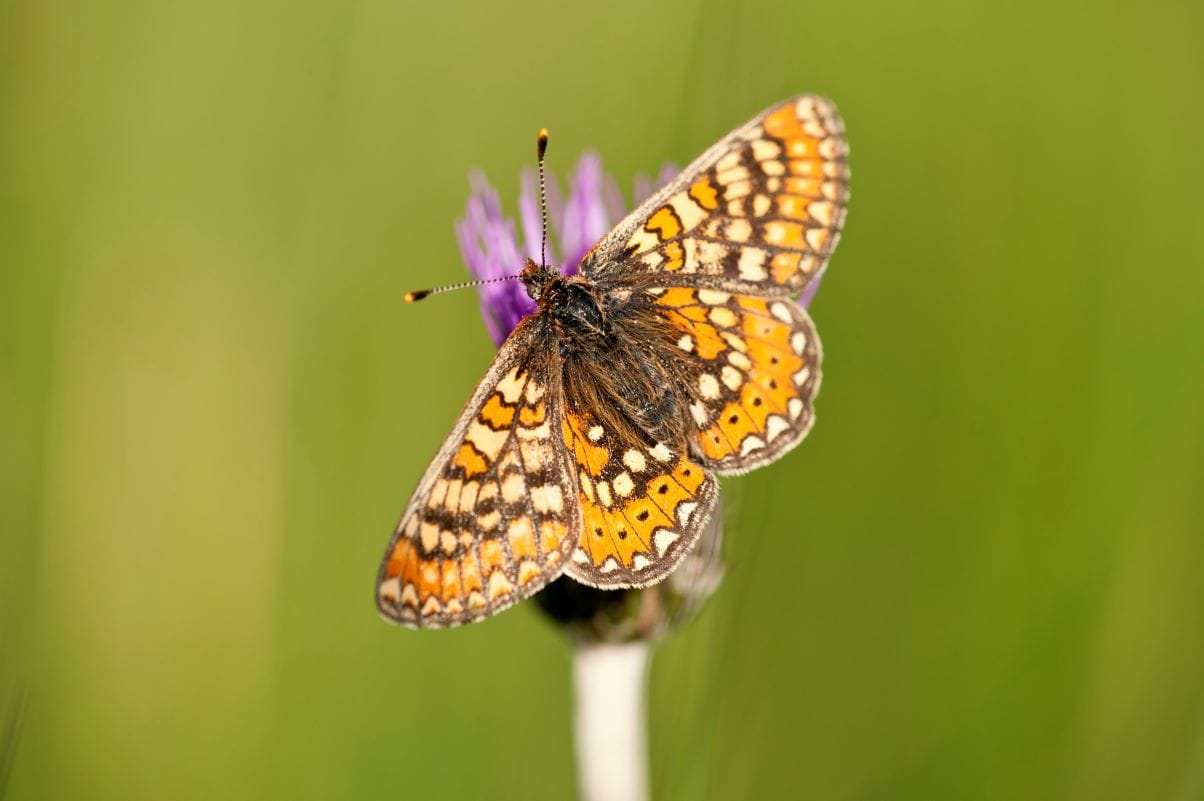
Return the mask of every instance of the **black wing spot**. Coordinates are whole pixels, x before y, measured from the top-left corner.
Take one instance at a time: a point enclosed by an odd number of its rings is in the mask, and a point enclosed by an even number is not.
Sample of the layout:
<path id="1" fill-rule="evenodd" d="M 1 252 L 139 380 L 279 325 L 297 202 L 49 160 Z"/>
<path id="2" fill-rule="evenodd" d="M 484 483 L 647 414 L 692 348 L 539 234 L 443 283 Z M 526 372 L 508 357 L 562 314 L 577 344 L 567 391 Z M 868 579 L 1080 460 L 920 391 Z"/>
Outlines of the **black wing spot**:
<path id="1" fill-rule="evenodd" d="M 649 513 L 646 509 L 641 511 L 636 515 L 638 521 L 642 522 L 646 521 L 649 517 Z"/>
<path id="2" fill-rule="evenodd" d="M 664 483 L 659 486 L 658 490 L 657 490 L 659 494 L 663 495 L 667 493 L 669 488 L 668 484 Z"/>

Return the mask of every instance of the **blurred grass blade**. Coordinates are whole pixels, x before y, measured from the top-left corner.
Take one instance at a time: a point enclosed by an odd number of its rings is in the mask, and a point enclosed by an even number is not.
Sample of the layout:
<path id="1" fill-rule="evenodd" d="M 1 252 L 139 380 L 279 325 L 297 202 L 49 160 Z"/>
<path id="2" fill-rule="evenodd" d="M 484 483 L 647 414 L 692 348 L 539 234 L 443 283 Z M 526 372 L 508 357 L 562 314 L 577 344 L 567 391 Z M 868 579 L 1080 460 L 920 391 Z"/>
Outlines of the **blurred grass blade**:
<path id="1" fill-rule="evenodd" d="M 5 718 L 2 739 L 0 739 L 0 798 L 5 797 L 10 773 L 15 759 L 27 701 L 27 691 L 21 689 L 17 694 Z"/>

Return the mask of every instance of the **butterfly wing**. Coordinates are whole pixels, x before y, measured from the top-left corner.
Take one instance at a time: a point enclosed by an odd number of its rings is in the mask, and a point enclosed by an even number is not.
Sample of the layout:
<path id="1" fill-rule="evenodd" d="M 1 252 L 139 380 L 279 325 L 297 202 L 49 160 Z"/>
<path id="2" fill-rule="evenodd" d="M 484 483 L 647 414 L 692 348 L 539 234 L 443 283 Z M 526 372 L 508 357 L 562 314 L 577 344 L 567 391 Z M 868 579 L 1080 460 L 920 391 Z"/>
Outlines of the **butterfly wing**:
<path id="1" fill-rule="evenodd" d="M 823 269 L 839 238 L 848 197 L 847 145 L 843 125 L 832 102 L 815 95 L 803 95 L 772 106 L 718 142 L 627 217 L 584 257 L 579 272 L 596 281 L 620 283 L 638 274 L 663 274 L 662 285 L 708 287 L 765 296 L 797 294 Z"/>
<path id="2" fill-rule="evenodd" d="M 712 514 L 718 493 L 714 476 L 694 460 L 659 443 L 648 447 L 627 443 L 593 419 L 573 398 L 566 398 L 565 440 L 574 456 L 583 524 L 582 533 L 566 572 L 580 583 L 607 589 L 646 586 L 662 580 L 690 550 Z"/>
<path id="3" fill-rule="evenodd" d="M 574 480 L 576 471 L 563 438 L 563 407 L 560 366 L 556 350 L 541 339 L 538 319 L 528 318 L 508 338 L 421 481 L 399 523 L 381 564 L 377 582 L 377 607 L 386 618 L 410 627 L 452 626 L 485 618 L 532 594 L 563 571 L 579 535 L 581 517 Z"/>
<path id="4" fill-rule="evenodd" d="M 820 387 L 822 347 L 808 313 L 789 299 L 753 297 L 714 290 L 679 287 L 647 290 L 655 299 L 654 306 L 669 319 L 679 336 L 674 345 L 696 360 L 695 385 L 685 388 L 691 397 L 689 411 L 696 429 L 693 445 L 703 464 L 722 475 L 742 473 L 773 461 L 804 439 L 814 420 L 813 401 Z"/>

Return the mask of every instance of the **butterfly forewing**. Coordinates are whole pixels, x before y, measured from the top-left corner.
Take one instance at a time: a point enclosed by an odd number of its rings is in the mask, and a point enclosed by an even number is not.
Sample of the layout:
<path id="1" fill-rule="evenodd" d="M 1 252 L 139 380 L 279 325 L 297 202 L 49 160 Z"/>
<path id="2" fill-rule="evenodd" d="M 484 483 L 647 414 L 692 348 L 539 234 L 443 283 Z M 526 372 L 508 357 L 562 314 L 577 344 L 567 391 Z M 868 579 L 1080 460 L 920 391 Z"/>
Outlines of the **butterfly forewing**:
<path id="1" fill-rule="evenodd" d="M 573 466 L 563 439 L 561 385 L 557 353 L 538 336 L 530 318 L 510 336 L 421 481 L 394 534 L 378 574 L 377 603 L 383 616 L 412 627 L 452 626 L 489 616 L 534 593 L 563 571 L 580 532 L 581 519 Z"/>
<path id="2" fill-rule="evenodd" d="M 668 185 L 634 211 L 585 256 L 580 272 L 596 280 L 621 283 L 625 277 L 642 273 L 663 274 L 663 285 L 709 287 L 765 296 L 782 296 L 799 292 L 823 269 L 838 239 L 844 221 L 848 190 L 847 146 L 842 122 L 830 101 L 816 95 L 803 95 L 771 107 L 709 149 Z"/>

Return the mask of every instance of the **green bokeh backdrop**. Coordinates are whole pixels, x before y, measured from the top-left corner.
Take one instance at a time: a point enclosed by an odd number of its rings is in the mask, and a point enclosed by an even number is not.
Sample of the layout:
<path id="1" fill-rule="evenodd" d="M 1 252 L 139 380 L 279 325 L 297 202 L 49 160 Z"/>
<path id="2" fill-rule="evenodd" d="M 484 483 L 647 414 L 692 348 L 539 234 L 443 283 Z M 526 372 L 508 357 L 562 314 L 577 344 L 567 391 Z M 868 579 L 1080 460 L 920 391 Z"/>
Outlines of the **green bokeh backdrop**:
<path id="1" fill-rule="evenodd" d="M 567 646 L 529 605 L 465 630 L 415 634 L 380 622 L 371 604 L 373 574 L 397 513 L 492 353 L 470 293 L 405 308 L 404 291 L 462 277 L 452 229 L 472 166 L 485 168 L 511 208 L 537 126 L 552 129 L 551 163 L 562 175 L 583 148 L 597 147 L 621 183 L 668 160 L 681 163 L 768 103 L 799 91 L 823 91 L 842 107 L 852 144 L 853 198 L 844 238 L 813 309 L 827 349 L 818 425 L 804 446 L 771 468 L 730 482 L 729 577 L 704 615 L 656 652 L 651 687 L 653 785 L 657 799 L 1204 799 L 1204 228 L 1199 221 L 1204 173 L 1204 5 L 1181 1 L 1022 0 L 999 7 L 955 2 L 506 4 L 480 3 L 2 0 L 0 16 L 0 686 L 6 716 L 23 687 L 29 702 L 7 789 L 12 799 L 568 798 L 573 794 Z"/>

